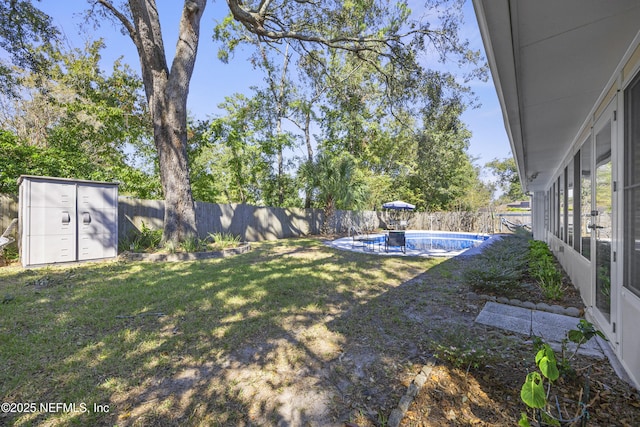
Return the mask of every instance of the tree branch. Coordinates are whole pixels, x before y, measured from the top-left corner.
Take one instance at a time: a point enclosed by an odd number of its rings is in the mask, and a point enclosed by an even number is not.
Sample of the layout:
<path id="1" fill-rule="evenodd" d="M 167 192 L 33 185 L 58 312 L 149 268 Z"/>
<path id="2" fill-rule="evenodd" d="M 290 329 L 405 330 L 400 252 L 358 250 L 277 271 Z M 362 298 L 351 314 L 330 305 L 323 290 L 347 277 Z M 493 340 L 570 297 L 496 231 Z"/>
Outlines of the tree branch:
<path id="1" fill-rule="evenodd" d="M 265 16 L 266 14 L 266 12 L 269 7 L 271 3 L 271 0 L 262 0 L 260 5 L 258 9 L 258 14 L 261 16 Z"/>
<path id="2" fill-rule="evenodd" d="M 240 0 L 227 0 L 228 6 L 234 19 L 242 24 L 246 29 L 260 38 L 274 41 L 286 39 L 293 39 L 303 42 L 317 43 L 332 48 L 354 52 L 365 51 L 370 51 L 382 54 L 381 47 L 392 48 L 398 44 L 404 45 L 403 40 L 413 36 L 426 36 L 435 43 L 435 39 L 448 36 L 446 31 L 431 30 L 423 26 L 403 33 L 390 35 L 386 38 L 373 35 L 355 36 L 342 35 L 337 37 L 325 37 L 318 34 L 306 33 L 299 31 L 286 30 L 287 25 L 279 20 L 273 15 L 269 14 L 268 9 L 272 2 L 271 0 L 262 0 L 257 9 L 249 9 L 244 7 Z M 300 4 L 307 4 L 316 5 L 314 1 L 294 0 Z"/>
<path id="3" fill-rule="evenodd" d="M 199 40 L 200 34 L 200 21 L 206 5 L 206 0 L 190 0 L 185 2 L 184 8 L 180 22 L 179 37 L 176 47 L 176 52 L 172 64 L 170 74 L 170 83 L 174 92 L 179 94 L 185 93 L 184 98 L 186 104 L 186 95 L 194 68 Z"/>
<path id="4" fill-rule="evenodd" d="M 123 13 L 120 12 L 110 1 L 106 0 L 97 0 L 97 3 L 101 4 L 105 8 L 115 17 L 120 21 L 129 34 L 134 43 L 136 42 L 136 37 L 137 33 L 134 26 Z"/>

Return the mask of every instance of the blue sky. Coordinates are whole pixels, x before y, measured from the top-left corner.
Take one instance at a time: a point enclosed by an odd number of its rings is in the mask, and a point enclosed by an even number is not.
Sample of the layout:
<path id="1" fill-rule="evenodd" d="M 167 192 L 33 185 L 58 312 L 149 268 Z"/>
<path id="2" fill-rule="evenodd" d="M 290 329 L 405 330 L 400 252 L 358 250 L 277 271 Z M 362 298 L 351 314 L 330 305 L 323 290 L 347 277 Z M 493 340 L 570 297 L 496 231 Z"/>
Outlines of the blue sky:
<path id="1" fill-rule="evenodd" d="M 261 85 L 263 81 L 262 73 L 253 69 L 246 59 L 246 53 L 241 50 L 226 65 L 217 59 L 217 46 L 212 39 L 213 28 L 216 22 L 223 19 L 228 12 L 226 3 L 219 0 L 208 4 L 201 25 L 201 37 L 196 65 L 190 87 L 188 106 L 190 113 L 198 119 L 205 119 L 219 114 L 217 107 L 225 98 L 237 92 L 247 93 L 250 86 Z M 100 28 L 96 29 L 86 23 L 81 13 L 86 9 L 88 3 L 79 0 L 62 2 L 58 0 L 42 0 L 38 5 L 54 19 L 54 23 L 62 29 L 73 47 L 81 48 L 86 40 L 102 37 L 107 45 L 102 55 L 106 65 L 121 56 L 138 72 L 140 68 L 135 48 L 129 37 L 124 35 L 111 23 L 103 23 Z M 477 81 L 469 83 L 481 103 L 480 108 L 467 110 L 463 115 L 463 120 L 472 133 L 469 153 L 477 159 L 476 164 L 482 165 L 495 158 L 503 159 L 510 156 L 510 147 L 504 128 L 501 111 L 492 80 L 485 82 Z M 183 1 L 158 0 L 158 7 L 161 18 L 165 47 L 168 58 L 172 57 L 175 44 L 181 8 Z M 484 52 L 471 1 L 466 0 L 464 11 L 464 23 L 463 36 L 469 40 L 473 48 Z"/>

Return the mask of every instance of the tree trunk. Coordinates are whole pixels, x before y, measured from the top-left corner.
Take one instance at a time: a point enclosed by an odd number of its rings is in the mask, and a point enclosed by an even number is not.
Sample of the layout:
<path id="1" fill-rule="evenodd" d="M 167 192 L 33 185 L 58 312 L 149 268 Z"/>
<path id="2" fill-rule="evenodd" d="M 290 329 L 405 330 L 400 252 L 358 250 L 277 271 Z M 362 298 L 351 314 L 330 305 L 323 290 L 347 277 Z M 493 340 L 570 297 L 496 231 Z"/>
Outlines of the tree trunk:
<path id="1" fill-rule="evenodd" d="M 168 107 L 163 119 L 160 123 L 154 123 L 154 139 L 159 158 L 160 174 L 165 203 L 163 241 L 179 242 L 197 234 L 197 227 L 194 203 L 191 188 L 187 156 L 186 117 L 182 118 L 171 106 L 172 100 L 168 99 L 163 104 Z"/>
<path id="2" fill-rule="evenodd" d="M 304 113 L 304 129 L 305 141 L 307 149 L 307 161 L 310 168 L 313 164 L 313 149 L 311 141 L 310 125 L 311 117 L 311 107 L 310 104 Z M 305 191 L 305 202 L 304 207 L 308 209 L 311 208 L 312 200 L 312 185 L 307 183 Z"/>
<path id="3" fill-rule="evenodd" d="M 327 236 L 333 234 L 331 224 L 333 220 L 333 217 L 335 213 L 335 206 L 333 197 L 329 197 L 326 201 L 324 209 L 324 218 L 321 227 L 321 235 Z"/>
<path id="4" fill-rule="evenodd" d="M 132 22 L 108 0 L 97 0 L 101 5 L 122 23 L 136 46 L 140 58 L 143 82 L 153 124 L 155 146 L 157 150 L 160 168 L 160 176 L 165 199 L 165 207 L 163 241 L 180 242 L 197 233 L 195 207 L 191 190 L 187 156 L 187 112 L 186 107 L 190 81 L 194 68 L 200 32 L 200 22 L 207 0 L 189 0 L 185 1 L 180 23 L 178 39 L 174 58 L 170 71 L 167 64 L 158 13 L 155 0 L 129 0 L 128 4 L 131 14 Z"/>

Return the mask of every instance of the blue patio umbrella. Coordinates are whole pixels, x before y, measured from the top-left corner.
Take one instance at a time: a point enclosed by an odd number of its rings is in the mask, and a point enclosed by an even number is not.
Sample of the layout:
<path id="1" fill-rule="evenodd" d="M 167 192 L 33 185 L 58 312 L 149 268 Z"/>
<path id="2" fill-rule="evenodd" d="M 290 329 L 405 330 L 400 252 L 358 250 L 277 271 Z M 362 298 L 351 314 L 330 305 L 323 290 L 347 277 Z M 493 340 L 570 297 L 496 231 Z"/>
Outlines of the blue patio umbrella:
<path id="1" fill-rule="evenodd" d="M 398 200 L 399 201 L 388 202 L 383 204 L 382 207 L 386 209 L 401 210 L 411 210 L 415 209 L 415 205 L 402 201 Z"/>

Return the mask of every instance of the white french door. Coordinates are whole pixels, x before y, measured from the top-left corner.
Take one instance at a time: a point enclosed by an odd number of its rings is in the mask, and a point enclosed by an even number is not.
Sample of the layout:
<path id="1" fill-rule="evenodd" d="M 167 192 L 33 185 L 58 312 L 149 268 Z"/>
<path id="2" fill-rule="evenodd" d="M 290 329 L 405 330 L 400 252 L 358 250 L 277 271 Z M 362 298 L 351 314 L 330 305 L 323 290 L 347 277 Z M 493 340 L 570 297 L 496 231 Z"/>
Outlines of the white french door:
<path id="1" fill-rule="evenodd" d="M 616 247 L 617 205 L 617 192 L 615 186 L 617 169 L 615 159 L 617 136 L 617 121 L 616 113 L 617 99 L 613 99 L 595 123 L 593 135 L 593 153 L 592 206 L 590 222 L 588 227 L 591 231 L 592 274 L 592 296 L 593 314 L 604 333 L 610 338 L 615 337 L 615 327 L 617 312 L 617 301 L 619 293 L 617 277 L 618 273 L 615 264 L 618 251 Z"/>

